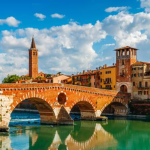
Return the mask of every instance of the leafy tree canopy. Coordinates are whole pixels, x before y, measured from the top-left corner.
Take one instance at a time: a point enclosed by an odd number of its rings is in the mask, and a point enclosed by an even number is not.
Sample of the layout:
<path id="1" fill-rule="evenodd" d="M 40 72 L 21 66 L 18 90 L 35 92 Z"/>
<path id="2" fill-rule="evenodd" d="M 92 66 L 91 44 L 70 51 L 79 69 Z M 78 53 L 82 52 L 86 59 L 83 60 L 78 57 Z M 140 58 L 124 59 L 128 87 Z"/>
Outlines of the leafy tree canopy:
<path id="1" fill-rule="evenodd" d="M 2 82 L 3 83 L 12 83 L 12 82 L 20 80 L 20 76 L 16 75 L 6 75 L 8 76 L 4 78 Z"/>
<path id="2" fill-rule="evenodd" d="M 36 79 L 45 79 L 45 77 L 41 77 L 40 76 L 36 77 Z"/>

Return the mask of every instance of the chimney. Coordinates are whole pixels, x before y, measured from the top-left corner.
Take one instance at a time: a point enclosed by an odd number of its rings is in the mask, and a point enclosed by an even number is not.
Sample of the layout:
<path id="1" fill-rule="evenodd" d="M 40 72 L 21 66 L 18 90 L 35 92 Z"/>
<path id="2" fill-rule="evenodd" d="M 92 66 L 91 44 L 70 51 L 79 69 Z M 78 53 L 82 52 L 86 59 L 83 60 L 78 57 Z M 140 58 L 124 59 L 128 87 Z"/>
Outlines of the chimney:
<path id="1" fill-rule="evenodd" d="M 100 67 L 99 65 L 99 70 L 102 69 L 101 65 Z"/>
<path id="2" fill-rule="evenodd" d="M 83 74 L 85 74 L 85 70 L 83 70 Z"/>

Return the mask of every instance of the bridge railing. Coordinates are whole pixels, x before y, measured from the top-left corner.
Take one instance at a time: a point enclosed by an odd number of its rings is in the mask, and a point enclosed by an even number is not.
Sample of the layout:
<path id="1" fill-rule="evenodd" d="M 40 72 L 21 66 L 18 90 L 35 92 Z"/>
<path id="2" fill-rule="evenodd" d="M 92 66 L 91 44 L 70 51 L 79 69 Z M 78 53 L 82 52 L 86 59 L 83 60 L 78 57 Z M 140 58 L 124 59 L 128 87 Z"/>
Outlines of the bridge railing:
<path id="1" fill-rule="evenodd" d="M 79 91 L 96 94 L 97 93 L 101 93 L 99 94 L 105 95 L 105 94 L 107 95 L 123 97 L 129 97 L 130 95 L 126 93 L 120 93 L 114 90 L 101 89 L 97 88 L 82 86 L 68 84 L 54 83 L 29 83 L 31 84 L 27 83 L 16 83 L 18 84 L 11 83 L 7 84 L 8 83 L 4 84 L 0 84 L 0 91 L 7 90 L 11 90 L 16 89 L 14 90 L 21 89 L 27 89 L 27 90 L 39 88 L 38 89 L 50 88 L 54 88 L 55 87 L 68 89 L 73 90 Z"/>

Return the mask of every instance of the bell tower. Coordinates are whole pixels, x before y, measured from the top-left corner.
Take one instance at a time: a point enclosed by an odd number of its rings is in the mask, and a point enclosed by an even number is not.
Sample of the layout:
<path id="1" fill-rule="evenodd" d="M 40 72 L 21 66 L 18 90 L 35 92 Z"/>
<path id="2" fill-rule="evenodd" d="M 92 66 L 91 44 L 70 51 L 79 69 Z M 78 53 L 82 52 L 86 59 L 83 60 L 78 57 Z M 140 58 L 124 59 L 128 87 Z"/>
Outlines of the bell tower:
<path id="1" fill-rule="evenodd" d="M 38 49 L 37 51 L 36 47 L 34 39 L 34 36 L 32 39 L 31 46 L 29 50 L 29 77 L 35 78 L 38 77 Z"/>
<path id="2" fill-rule="evenodd" d="M 137 60 L 137 49 L 135 48 L 131 48 L 133 47 L 125 46 L 127 47 L 123 47 L 115 50 L 116 52 L 116 80 L 117 84 L 116 82 L 117 90 L 119 92 L 130 93 L 132 92 L 132 88 L 131 75 L 132 74 L 131 65 L 135 63 Z"/>

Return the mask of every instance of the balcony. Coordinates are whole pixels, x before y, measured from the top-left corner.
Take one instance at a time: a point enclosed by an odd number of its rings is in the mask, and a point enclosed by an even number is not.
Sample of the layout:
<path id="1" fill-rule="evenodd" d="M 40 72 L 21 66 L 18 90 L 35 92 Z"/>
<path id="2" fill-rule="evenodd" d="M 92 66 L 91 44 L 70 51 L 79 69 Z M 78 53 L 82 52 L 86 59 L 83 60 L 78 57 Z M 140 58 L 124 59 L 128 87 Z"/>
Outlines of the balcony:
<path id="1" fill-rule="evenodd" d="M 148 89 L 150 89 L 150 87 L 148 87 L 138 86 L 137 88 L 141 90 Z"/>
<path id="2" fill-rule="evenodd" d="M 150 72 L 146 72 L 145 74 L 144 72 L 144 79 L 150 79 Z"/>
<path id="3" fill-rule="evenodd" d="M 113 82 L 109 81 L 104 81 L 104 84 L 111 84 Z"/>

